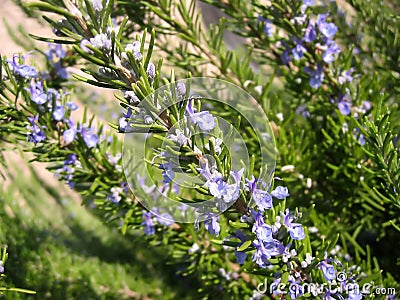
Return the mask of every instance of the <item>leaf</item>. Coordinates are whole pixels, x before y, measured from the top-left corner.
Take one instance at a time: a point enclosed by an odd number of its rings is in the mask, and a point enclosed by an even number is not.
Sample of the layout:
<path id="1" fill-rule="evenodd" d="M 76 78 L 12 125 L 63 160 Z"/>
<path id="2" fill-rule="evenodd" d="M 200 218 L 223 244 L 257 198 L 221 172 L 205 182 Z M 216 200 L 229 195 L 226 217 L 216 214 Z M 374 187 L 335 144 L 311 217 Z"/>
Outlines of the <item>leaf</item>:
<path id="1" fill-rule="evenodd" d="M 238 249 L 237 247 L 237 251 L 243 251 L 247 249 L 252 243 L 252 241 L 251 240 L 247 240 L 249 241 L 245 241 Z"/>

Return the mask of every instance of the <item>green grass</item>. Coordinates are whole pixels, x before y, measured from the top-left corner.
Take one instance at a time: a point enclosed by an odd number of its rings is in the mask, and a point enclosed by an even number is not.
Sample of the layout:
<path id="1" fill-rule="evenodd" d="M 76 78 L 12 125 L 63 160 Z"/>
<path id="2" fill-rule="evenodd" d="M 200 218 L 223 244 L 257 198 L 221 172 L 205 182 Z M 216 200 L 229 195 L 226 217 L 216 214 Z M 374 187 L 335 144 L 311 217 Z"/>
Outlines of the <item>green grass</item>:
<path id="1" fill-rule="evenodd" d="M 155 248 L 150 249 L 140 238 L 125 237 L 110 226 L 104 224 L 87 210 L 69 196 L 62 184 L 56 186 L 48 185 L 44 179 L 34 173 L 32 169 L 28 172 L 22 171 L 16 164 L 8 165 L 11 182 L 7 187 L 0 188 L 0 244 L 8 244 L 9 259 L 5 267 L 6 282 L 8 287 L 12 286 L 34 290 L 38 293 L 34 296 L 17 293 L 8 293 L 3 296 L 8 299 L 182 299 L 189 299 L 193 297 L 193 292 L 184 280 L 178 277 L 172 267 L 165 267 L 162 254 Z"/>

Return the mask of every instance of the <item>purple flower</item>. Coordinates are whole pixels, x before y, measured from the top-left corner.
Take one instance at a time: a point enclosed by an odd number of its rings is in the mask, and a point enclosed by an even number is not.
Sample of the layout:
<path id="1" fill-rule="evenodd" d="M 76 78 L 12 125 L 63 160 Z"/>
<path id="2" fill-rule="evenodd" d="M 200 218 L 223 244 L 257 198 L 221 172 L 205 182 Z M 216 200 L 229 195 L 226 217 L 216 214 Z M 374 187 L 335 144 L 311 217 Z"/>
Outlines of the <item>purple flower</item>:
<path id="1" fill-rule="evenodd" d="M 45 52 L 48 61 L 53 61 L 55 57 L 57 59 L 60 59 L 65 58 L 66 54 L 66 51 L 63 49 L 61 44 L 49 43 L 48 46 L 49 46 L 49 50 Z"/>
<path id="2" fill-rule="evenodd" d="M 30 87 L 31 101 L 35 102 L 36 104 L 41 105 L 47 102 L 48 98 L 48 97 L 44 90 L 41 82 L 37 82 L 33 81 L 30 85 Z"/>
<path id="3" fill-rule="evenodd" d="M 305 118 L 306 118 L 310 117 L 310 113 L 305 105 L 301 105 L 298 107 L 297 108 L 295 112 L 298 114 L 300 114 Z"/>
<path id="4" fill-rule="evenodd" d="M 359 144 L 362 146 L 364 146 L 366 142 L 365 138 L 366 137 L 362 134 L 361 133 L 358 139 Z"/>
<path id="5" fill-rule="evenodd" d="M 292 239 L 297 240 L 301 240 L 305 238 L 305 234 L 304 229 L 301 224 L 293 223 L 292 222 L 292 226 L 293 227 L 289 228 L 289 233 Z"/>
<path id="6" fill-rule="evenodd" d="M 90 39 L 90 44 L 96 48 L 99 49 L 109 51 L 111 50 L 111 41 L 107 35 L 103 33 L 101 33 Z M 82 42 L 81 44 L 81 49 L 82 47 Z M 86 46 L 85 48 L 87 49 Z"/>
<path id="7" fill-rule="evenodd" d="M 220 224 L 218 223 L 219 219 L 219 216 L 217 215 L 210 215 L 205 219 L 204 223 L 205 227 L 211 234 L 216 234 L 214 235 L 219 236 L 220 230 Z"/>
<path id="8" fill-rule="evenodd" d="M 269 264 L 268 258 L 269 259 L 270 258 L 265 248 L 263 243 L 258 240 L 254 240 L 253 243 L 256 249 L 255 253 L 253 254 L 252 261 L 255 261 L 258 266 L 262 268 L 266 268 Z"/>
<path id="9" fill-rule="evenodd" d="M 120 193 L 122 192 L 122 188 L 120 187 L 114 187 L 112 188 L 111 189 L 111 193 L 105 198 L 109 201 L 115 204 L 119 203 L 121 200 L 121 198 Z"/>
<path id="10" fill-rule="evenodd" d="M 78 107 L 75 103 L 71 102 L 67 102 L 66 104 L 68 108 L 72 111 L 77 110 L 78 108 Z"/>
<path id="11" fill-rule="evenodd" d="M 211 194 L 215 197 L 219 199 L 221 199 L 226 203 L 230 203 L 234 201 L 239 197 L 240 185 L 240 179 L 244 171 L 244 169 L 242 169 L 238 171 L 231 171 L 230 175 L 234 178 L 235 182 L 236 183 L 230 184 L 229 184 L 221 179 L 215 180 L 217 181 L 208 182 L 207 185 Z"/>
<path id="12" fill-rule="evenodd" d="M 178 82 L 176 85 L 176 91 L 178 96 L 182 98 L 186 96 L 186 85 L 182 82 Z"/>
<path id="13" fill-rule="evenodd" d="M 362 102 L 361 109 L 363 113 L 364 111 L 364 113 L 370 110 L 372 106 L 371 102 L 366 100 L 363 100 Z"/>
<path id="14" fill-rule="evenodd" d="M 241 265 L 244 263 L 247 257 L 247 253 L 245 252 L 239 251 L 235 251 L 235 254 L 237 261 L 238 264 Z"/>
<path id="15" fill-rule="evenodd" d="M 308 43 L 310 43 L 314 41 L 316 39 L 317 35 L 316 31 L 315 26 L 314 24 L 310 22 L 306 30 L 306 32 L 303 40 Z"/>
<path id="16" fill-rule="evenodd" d="M 102 0 L 90 0 L 90 2 L 92 6 L 95 11 L 99 12 L 103 9 L 102 4 Z"/>
<path id="17" fill-rule="evenodd" d="M 188 115 L 188 118 L 190 121 L 199 125 L 200 129 L 208 131 L 214 129 L 216 125 L 214 118 L 208 111 L 204 111 L 196 113 L 194 111 L 190 103 L 190 101 L 188 101 L 188 103 L 186 111 Z"/>
<path id="18" fill-rule="evenodd" d="M 74 152 L 74 154 L 69 154 L 64 162 L 64 166 L 67 165 L 74 165 L 77 161 L 77 156 Z"/>
<path id="19" fill-rule="evenodd" d="M 265 19 L 264 26 L 264 33 L 269 37 L 271 37 L 273 34 L 273 28 L 271 22 L 272 21 L 266 20 Z"/>
<path id="20" fill-rule="evenodd" d="M 127 128 L 128 124 L 129 126 L 128 119 L 130 119 L 132 116 L 132 109 L 130 108 L 128 108 L 127 112 L 123 114 L 123 115 L 119 120 L 119 129 L 121 132 L 125 132 Z"/>
<path id="21" fill-rule="evenodd" d="M 186 128 L 184 129 L 187 129 L 186 132 L 179 129 L 175 129 L 175 134 L 172 134 L 168 136 L 168 140 L 169 139 L 177 143 L 181 146 L 182 146 L 188 143 L 190 138 L 190 133 L 188 129 Z"/>
<path id="22" fill-rule="evenodd" d="M 338 109 L 340 110 L 341 114 L 345 115 L 349 115 L 351 112 L 351 105 L 350 103 L 343 100 L 338 103 Z"/>
<path id="23" fill-rule="evenodd" d="M 59 61 L 55 63 L 54 62 L 53 66 L 55 69 L 58 76 L 63 79 L 67 79 L 68 77 L 68 73 L 66 68 L 62 67 L 61 62 L 62 61 Z"/>
<path id="24" fill-rule="evenodd" d="M 154 64 L 150 62 L 148 65 L 146 72 L 148 76 L 151 80 L 155 78 L 156 74 L 156 69 Z"/>
<path id="25" fill-rule="evenodd" d="M 61 121 L 63 119 L 65 112 L 65 107 L 61 105 L 57 105 L 54 109 L 52 115 L 54 120 L 59 121 Z"/>
<path id="26" fill-rule="evenodd" d="M 335 24 L 326 22 L 326 18 L 328 17 L 328 14 L 322 14 L 318 15 L 317 23 L 319 30 L 324 36 L 328 38 L 332 38 L 336 33 L 338 29 Z"/>
<path id="27" fill-rule="evenodd" d="M 124 98 L 128 100 L 130 104 L 135 105 L 139 104 L 140 102 L 140 100 L 133 91 L 125 91 L 124 94 Z"/>
<path id="28" fill-rule="evenodd" d="M 335 269 L 333 265 L 329 264 L 325 261 L 322 261 L 319 265 L 319 269 L 321 269 L 323 273 L 325 280 L 329 281 L 332 280 L 336 279 L 336 273 Z"/>
<path id="29" fill-rule="evenodd" d="M 158 223 L 165 226 L 169 226 L 175 223 L 174 219 L 173 218 L 170 214 L 165 212 L 163 213 L 160 212 L 160 209 L 156 208 L 152 211 Z"/>
<path id="30" fill-rule="evenodd" d="M 303 0 L 303 5 L 309 6 L 313 6 L 314 4 L 314 0 Z"/>
<path id="31" fill-rule="evenodd" d="M 298 41 L 296 45 L 292 50 L 293 58 L 296 60 L 300 60 L 304 55 L 307 51 L 305 47 L 301 44 L 301 41 Z"/>
<path id="32" fill-rule="evenodd" d="M 272 227 L 269 225 L 265 224 L 263 215 L 260 211 L 256 211 L 252 210 L 252 215 L 254 219 L 254 223 L 252 228 L 252 232 L 256 234 L 257 238 L 261 241 L 265 242 L 269 242 L 273 240 L 272 233 Z"/>
<path id="33" fill-rule="evenodd" d="M 317 66 L 317 69 L 313 70 L 307 67 L 304 69 L 307 74 L 310 74 L 310 79 L 309 83 L 312 88 L 317 89 L 319 88 L 322 83 L 324 76 L 323 69 L 319 66 Z"/>
<path id="34" fill-rule="evenodd" d="M 99 139 L 97 134 L 95 133 L 93 128 L 84 127 L 79 130 L 79 131 L 84 140 L 88 148 L 92 148 L 96 146 L 98 142 Z"/>
<path id="35" fill-rule="evenodd" d="M 272 199 L 271 195 L 268 194 L 268 192 L 258 189 L 255 189 L 252 194 L 252 198 L 255 202 L 257 206 L 260 211 L 264 211 L 266 209 L 270 209 L 272 206 Z"/>
<path id="36" fill-rule="evenodd" d="M 272 196 L 276 198 L 281 200 L 285 198 L 289 197 L 289 195 L 287 187 L 279 186 L 277 186 L 271 193 Z"/>
<path id="37" fill-rule="evenodd" d="M 294 216 L 290 214 L 289 209 L 285 209 L 285 213 L 280 212 L 283 219 L 283 222 L 287 229 L 292 239 L 299 240 L 304 239 L 305 235 L 304 230 L 301 224 L 297 223 L 293 223 L 294 217 Z"/>
<path id="38" fill-rule="evenodd" d="M 171 182 L 175 177 L 175 173 L 173 170 L 173 166 L 172 162 L 168 161 L 169 162 L 160 165 L 159 168 L 163 170 L 162 174 L 164 179 L 163 182 L 166 183 L 166 184 Z"/>
<path id="39" fill-rule="evenodd" d="M 153 220 L 152 221 L 153 216 L 151 212 L 147 212 L 143 210 L 142 215 L 143 220 L 145 220 L 140 224 L 143 225 L 144 225 L 144 230 L 146 235 L 151 235 L 155 234 L 155 229 L 154 225 Z"/>
<path id="40" fill-rule="evenodd" d="M 362 300 L 362 295 L 359 290 L 355 289 L 353 289 L 348 292 L 348 296 L 347 300 Z"/>
<path id="41" fill-rule="evenodd" d="M 335 56 L 333 55 L 340 53 L 341 50 L 340 49 L 336 43 L 332 41 L 329 45 L 328 49 L 324 52 L 322 57 L 324 61 L 324 62 L 329 63 L 333 62 L 335 60 Z"/>
<path id="42" fill-rule="evenodd" d="M 125 48 L 125 52 L 124 52 L 121 54 L 123 59 L 123 61 L 129 61 L 128 57 L 126 53 L 127 52 L 131 52 L 136 60 L 139 61 L 141 61 L 143 57 L 140 51 L 141 49 L 141 43 L 138 41 L 136 41 L 131 44 L 128 44 Z"/>
<path id="43" fill-rule="evenodd" d="M 291 60 L 289 53 L 289 49 L 287 47 L 282 53 L 280 56 L 280 58 L 283 64 L 287 65 Z"/>
<path id="44" fill-rule="evenodd" d="M 264 245 L 269 257 L 275 256 L 282 255 L 287 255 L 289 254 L 288 247 L 286 247 L 279 241 L 275 239 L 272 239 L 274 240 L 268 242 L 264 242 Z"/>
<path id="45" fill-rule="evenodd" d="M 64 140 L 66 144 L 68 144 L 74 141 L 76 137 L 77 129 L 74 127 L 71 128 L 66 130 L 65 130 L 63 134 Z"/>
<path id="46" fill-rule="evenodd" d="M 353 72 L 353 68 L 349 68 L 351 69 L 344 71 L 339 75 L 338 80 L 339 84 L 343 85 L 343 84 L 347 82 L 351 82 L 353 80 L 353 76 L 352 78 L 351 73 Z"/>
<path id="47" fill-rule="evenodd" d="M 31 132 L 29 134 L 28 132 L 29 142 L 33 142 L 35 145 L 40 142 L 44 141 L 46 138 L 46 136 L 42 129 L 35 123 L 39 121 L 38 120 L 39 115 L 34 116 L 36 117 L 28 117 L 28 121 L 31 123 L 31 127 L 30 128 Z"/>
<path id="48" fill-rule="evenodd" d="M 31 78 L 35 78 L 39 75 L 38 74 L 36 70 L 33 66 L 29 66 L 25 64 L 19 64 L 18 59 L 20 59 L 20 56 L 14 53 L 12 61 L 9 60 L 7 61 L 11 66 L 14 73 L 15 74 L 27 79 Z M 22 56 L 21 57 L 22 61 L 24 61 L 26 57 Z"/>
<path id="49" fill-rule="evenodd" d="M 4 273 L 4 269 L 3 262 L 4 261 L 0 260 L 0 274 L 3 273 Z"/>

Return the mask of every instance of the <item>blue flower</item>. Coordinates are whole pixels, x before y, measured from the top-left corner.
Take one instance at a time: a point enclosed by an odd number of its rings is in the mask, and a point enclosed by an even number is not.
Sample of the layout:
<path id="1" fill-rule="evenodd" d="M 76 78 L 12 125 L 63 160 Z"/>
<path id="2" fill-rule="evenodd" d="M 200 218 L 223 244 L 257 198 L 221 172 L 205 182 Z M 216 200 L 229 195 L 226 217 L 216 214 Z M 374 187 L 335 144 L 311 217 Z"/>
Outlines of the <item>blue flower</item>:
<path id="1" fill-rule="evenodd" d="M 252 199 L 253 199 L 256 204 L 258 209 L 261 211 L 263 211 L 272 207 L 272 199 L 271 195 L 267 192 L 263 190 L 259 189 L 257 189 L 257 180 L 253 175 L 251 180 L 250 180 L 246 178 L 246 184 L 245 186 L 246 190 L 250 191 Z"/>
<path id="2" fill-rule="evenodd" d="M 59 121 L 61 121 L 63 119 L 65 112 L 65 107 L 61 105 L 57 105 L 54 109 L 52 115 L 54 120 Z"/>
<path id="3" fill-rule="evenodd" d="M 271 37 L 272 36 L 274 32 L 273 33 L 273 29 L 271 21 L 267 20 L 264 23 L 264 33 L 269 37 Z"/>
<path id="4" fill-rule="evenodd" d="M 95 133 L 93 128 L 84 127 L 79 130 L 79 131 L 84 140 L 88 148 L 92 148 L 96 146 L 98 142 L 99 139 L 97 134 Z"/>
<path id="5" fill-rule="evenodd" d="M 285 213 L 280 212 L 283 219 L 283 222 L 287 229 L 292 239 L 299 240 L 305 239 L 305 235 L 304 230 L 301 224 L 297 223 L 293 223 L 294 217 L 294 216 L 290 214 L 289 209 L 285 209 Z"/>
<path id="6" fill-rule="evenodd" d="M 320 66 L 316 66 L 318 67 L 314 70 L 311 69 L 307 67 L 305 67 L 305 72 L 308 74 L 310 74 L 310 79 L 309 83 L 312 88 L 317 89 L 320 87 L 324 78 L 324 75 L 323 70 Z"/>
<path id="7" fill-rule="evenodd" d="M 355 289 L 353 289 L 348 292 L 348 296 L 347 300 L 362 300 L 362 295 L 359 290 Z"/>
<path id="8" fill-rule="evenodd" d="M 60 59 L 65 58 L 66 54 L 66 51 L 63 49 L 61 44 L 49 43 L 48 46 L 49 46 L 49 50 L 45 52 L 46 56 L 49 61 L 53 61 L 55 57 L 57 59 Z"/>
<path id="9" fill-rule="evenodd" d="M 155 228 L 153 220 L 153 215 L 151 212 L 147 212 L 143 210 L 142 215 L 143 220 L 145 220 L 140 224 L 143 225 L 144 225 L 144 231 L 146 235 L 151 235 L 155 234 Z"/>
<path id="10" fill-rule="evenodd" d="M 289 195 L 287 187 L 279 186 L 277 186 L 271 193 L 272 196 L 276 198 L 281 200 L 285 198 L 289 197 Z"/>
<path id="11" fill-rule="evenodd" d="M 283 64 L 287 65 L 291 60 L 289 53 L 289 49 L 287 47 L 282 53 L 280 56 L 280 58 Z"/>
<path id="12" fill-rule="evenodd" d="M 125 91 L 124 94 L 124 98 L 128 100 L 130 104 L 135 105 L 139 104 L 140 102 L 140 100 L 133 91 Z"/>
<path id="13" fill-rule="evenodd" d="M 7 61 L 11 66 L 14 73 L 15 74 L 27 79 L 31 78 L 35 78 L 39 75 L 37 71 L 33 66 L 29 66 L 25 64 L 19 64 L 18 60 L 20 59 L 25 60 L 24 56 L 19 57 L 21 56 L 15 54 L 14 56 L 13 54 L 13 58 L 10 62 L 10 60 Z"/>
<path id="14" fill-rule="evenodd" d="M 310 43 L 314 41 L 316 39 L 317 35 L 316 31 L 315 26 L 314 24 L 310 22 L 306 30 L 306 32 L 303 40 L 308 43 Z"/>
<path id="15" fill-rule="evenodd" d="M 146 72 L 148 76 L 151 80 L 155 78 L 156 74 L 156 69 L 154 64 L 150 62 L 148 65 Z"/>
<path id="16" fill-rule="evenodd" d="M 90 39 L 90 44 L 94 47 L 98 49 L 109 51 L 111 50 L 111 40 L 106 34 L 102 33 L 101 33 Z M 82 46 L 82 42 L 81 44 L 81 48 L 83 48 Z M 85 48 L 87 49 L 86 46 Z"/>
<path id="17" fill-rule="evenodd" d="M 220 230 L 220 224 L 218 223 L 219 219 L 219 216 L 217 215 L 210 215 L 205 219 L 204 223 L 205 227 L 211 234 L 216 234 L 214 235 L 219 236 Z"/>
<path id="18" fill-rule="evenodd" d="M 190 101 L 188 101 L 188 103 L 186 111 L 188 115 L 188 119 L 194 123 L 198 124 L 199 128 L 203 130 L 208 131 L 214 129 L 216 125 L 214 118 L 208 111 L 204 111 L 196 113 L 194 111 L 190 103 Z"/>
<path id="19" fill-rule="evenodd" d="M 329 45 L 327 50 L 324 52 L 322 57 L 324 61 L 324 62 L 329 63 L 333 62 L 335 60 L 335 56 L 333 55 L 340 53 L 341 50 L 340 49 L 336 43 L 332 41 Z"/>
<path id="20" fill-rule="evenodd" d="M 333 265 L 329 264 L 325 261 L 323 261 L 319 264 L 319 268 L 322 270 L 325 280 L 330 281 L 336 279 L 336 273 L 335 269 Z"/>
<path id="21" fill-rule="evenodd" d="M 252 194 L 252 198 L 255 202 L 257 206 L 260 211 L 264 211 L 265 209 L 269 209 L 273 206 L 272 202 L 272 198 L 270 194 L 269 196 L 269 193 L 263 190 L 259 189 L 254 189 L 253 193 Z"/>
<path id="22" fill-rule="evenodd" d="M 53 66 L 55 69 L 58 76 L 62 79 L 67 79 L 68 77 L 68 72 L 66 68 L 62 67 L 61 62 L 62 61 L 59 61 L 55 63 L 54 62 Z"/>
<path id="23" fill-rule="evenodd" d="M 295 60 L 299 60 L 305 55 L 303 54 L 307 52 L 307 50 L 301 43 L 301 41 L 298 41 L 296 45 L 292 50 L 293 57 Z"/>
<path id="24" fill-rule="evenodd" d="M 349 115 L 351 112 L 351 105 L 350 103 L 343 100 L 341 100 L 338 104 L 338 109 L 340 110 L 341 114 L 345 115 Z"/>
<path id="25" fill-rule="evenodd" d="M 48 96 L 44 90 L 43 91 L 43 86 L 41 82 L 37 82 L 33 81 L 32 83 L 31 81 L 29 92 L 30 90 L 31 97 L 31 101 L 39 105 L 41 105 L 47 102 L 48 98 Z"/>
<path id="26" fill-rule="evenodd" d="M 252 232 L 255 233 L 258 239 L 263 242 L 269 242 L 273 240 L 272 233 L 272 226 L 265 224 L 263 214 L 259 211 L 251 210 L 252 215 L 254 220 L 254 223 L 252 228 Z"/>
<path id="27" fill-rule="evenodd" d="M 170 183 L 175 177 L 175 173 L 173 170 L 173 166 L 172 162 L 168 161 L 167 163 L 161 164 L 160 164 L 159 168 L 163 170 L 162 174 L 164 179 L 163 182 L 167 184 L 168 183 Z"/>
<path id="28" fill-rule="evenodd" d="M 68 108 L 72 111 L 77 110 L 78 108 L 78 107 L 75 103 L 71 102 L 67 102 L 66 104 Z"/>
<path id="29" fill-rule="evenodd" d="M 353 76 L 352 78 L 351 73 L 353 72 L 353 68 L 349 68 L 351 69 L 344 71 L 339 75 L 338 80 L 339 84 L 343 85 L 343 84 L 347 82 L 351 82 L 353 80 Z"/>
<path id="30" fill-rule="evenodd" d="M 75 154 L 69 154 L 64 162 L 64 165 L 74 165 L 77 161 L 77 155 Z"/>
<path id="31" fill-rule="evenodd" d="M 245 252 L 239 251 L 235 251 L 235 254 L 237 261 L 238 264 L 241 265 L 244 263 L 247 257 L 247 253 Z"/>
<path id="32" fill-rule="evenodd" d="M 152 211 L 158 223 L 161 224 L 165 226 L 169 226 L 175 223 L 175 222 L 172 216 L 168 213 L 164 212 L 162 213 L 159 208 L 156 208 Z"/>
<path id="33" fill-rule="evenodd" d="M 335 24 L 326 22 L 326 18 L 328 17 L 328 14 L 320 14 L 317 19 L 317 23 L 319 30 L 324 36 L 328 38 L 332 38 L 336 33 L 338 29 Z"/>
<path id="34" fill-rule="evenodd" d="M 254 240 L 253 243 L 253 244 L 256 249 L 255 253 L 253 254 L 252 261 L 255 261 L 258 266 L 262 268 L 265 268 L 270 264 L 268 260 L 270 258 L 265 248 L 263 243 L 258 240 Z"/>
<path id="35" fill-rule="evenodd" d="M 114 187 L 112 188 L 111 189 L 111 193 L 105 198 L 109 201 L 115 204 L 119 203 L 121 200 L 121 198 L 120 193 L 122 192 L 122 188 L 120 187 Z"/>
<path id="36" fill-rule="evenodd" d="M 238 171 L 231 171 L 230 175 L 235 179 L 235 183 L 229 184 L 223 180 L 221 178 L 215 181 L 207 182 L 205 186 L 209 188 L 210 193 L 215 197 L 222 200 L 226 203 L 231 203 L 236 200 L 239 196 L 240 186 L 240 179 L 245 169 L 242 169 Z"/>
<path id="37" fill-rule="evenodd" d="M 292 239 L 297 240 L 301 240 L 305 238 L 305 234 L 304 229 L 301 224 L 293 223 L 292 222 L 292 226 L 293 227 L 289 228 L 289 233 Z"/>
<path id="38" fill-rule="evenodd" d="M 129 61 L 128 57 L 126 53 L 127 52 L 131 52 L 136 60 L 139 61 L 141 61 L 143 57 L 140 51 L 141 47 L 141 43 L 138 41 L 136 41 L 131 44 L 128 44 L 125 48 L 125 52 L 121 53 L 121 54 L 123 61 Z"/>
<path id="39" fill-rule="evenodd" d="M 74 141 L 76 137 L 77 130 L 74 126 L 73 128 L 68 129 L 64 131 L 63 135 L 65 143 L 68 144 Z"/>
<path id="40" fill-rule="evenodd" d="M 30 129 L 31 131 L 32 132 L 28 133 L 29 142 L 33 142 L 35 145 L 40 142 L 43 142 L 46 138 L 46 136 L 44 132 L 36 123 L 38 120 L 39 115 L 34 116 L 36 117 L 28 117 L 28 121 L 29 121 L 31 125 Z"/>
<path id="41" fill-rule="evenodd" d="M 101 12 L 103 8 L 102 3 L 104 1 L 100 0 L 90 0 L 90 2 L 93 8 L 96 12 Z"/>
<path id="42" fill-rule="evenodd" d="M 303 0 L 303 5 L 309 6 L 313 6 L 314 4 L 314 0 Z"/>

